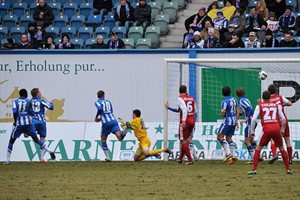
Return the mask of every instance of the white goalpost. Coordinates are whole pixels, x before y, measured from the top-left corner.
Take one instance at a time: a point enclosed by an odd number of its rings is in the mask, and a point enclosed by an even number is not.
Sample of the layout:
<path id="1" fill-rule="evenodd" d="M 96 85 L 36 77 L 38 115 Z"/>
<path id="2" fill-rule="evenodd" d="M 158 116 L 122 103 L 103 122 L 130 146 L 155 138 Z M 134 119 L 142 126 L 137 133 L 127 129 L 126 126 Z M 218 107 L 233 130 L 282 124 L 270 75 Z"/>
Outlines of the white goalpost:
<path id="1" fill-rule="evenodd" d="M 248 58 L 228 59 L 230 58 L 206 59 L 165 58 L 164 75 L 164 101 L 168 102 L 170 107 L 177 108 L 177 98 L 179 95 L 179 86 L 183 84 L 187 86 L 189 95 L 193 96 L 196 102 L 197 112 L 196 128 L 194 134 L 193 141 L 197 154 L 197 159 L 224 159 L 223 151 L 216 138 L 216 132 L 222 120 L 220 116 L 220 106 L 223 99 L 221 91 L 222 87 L 226 85 L 231 88 L 231 96 L 237 97 L 235 92 L 238 87 L 243 87 L 246 93 L 246 97 L 250 100 L 253 108 L 257 105 L 257 99 L 261 97 L 261 93 L 268 88 L 268 85 L 273 84 L 277 86 L 279 93 L 289 99 L 293 103 L 292 107 L 284 108 L 290 125 L 292 146 L 294 150 L 294 160 L 300 160 L 300 62 L 300 58 L 262 58 L 256 59 Z M 173 149 L 173 159 L 179 156 L 178 126 L 179 128 L 179 113 L 175 113 L 165 108 L 164 115 L 164 146 Z M 236 145 L 236 154 L 240 160 L 246 160 L 250 158 L 243 142 L 244 138 L 244 127 L 242 125 L 238 131 L 237 129 L 233 138 Z M 270 159 L 271 155 L 269 148 L 264 148 L 262 154 L 265 159 Z M 264 80 L 260 80 L 257 74 L 261 71 L 265 71 L 268 77 Z M 260 124 L 256 130 L 256 140 L 260 134 Z M 170 159 L 165 155 L 164 160 Z"/>

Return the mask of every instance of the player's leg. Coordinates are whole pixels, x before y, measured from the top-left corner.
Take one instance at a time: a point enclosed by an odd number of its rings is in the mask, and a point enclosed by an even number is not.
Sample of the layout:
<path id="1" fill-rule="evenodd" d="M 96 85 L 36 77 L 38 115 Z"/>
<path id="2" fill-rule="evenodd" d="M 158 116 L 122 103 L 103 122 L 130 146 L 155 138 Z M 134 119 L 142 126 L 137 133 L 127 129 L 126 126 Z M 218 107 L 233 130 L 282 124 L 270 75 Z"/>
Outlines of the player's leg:
<path id="1" fill-rule="evenodd" d="M 134 161 L 140 161 L 146 158 L 146 157 L 143 153 L 142 147 L 139 142 L 139 145 L 135 153 L 134 157 Z"/>
<path id="2" fill-rule="evenodd" d="M 5 163 L 3 164 L 10 164 L 11 158 L 11 154 L 13 149 L 13 145 L 15 142 L 17 138 L 19 138 L 22 133 L 23 126 L 19 125 L 21 126 L 13 126 L 12 132 L 9 140 L 7 151 L 7 159 Z"/>
<path id="3" fill-rule="evenodd" d="M 229 164 L 234 164 L 237 160 L 238 162 L 238 160 L 237 156 L 235 156 L 235 144 L 232 139 L 232 133 L 230 133 L 230 135 L 226 135 L 226 139 L 228 143 L 230 152 L 231 152 L 232 157 L 229 162 Z"/>
<path id="4" fill-rule="evenodd" d="M 190 165 L 188 164 L 193 164 L 193 160 L 191 154 L 189 146 L 190 141 L 189 139 L 192 132 L 194 128 L 194 124 L 187 124 L 187 126 L 183 131 L 182 149 L 184 155 L 186 155 L 188 160 L 185 164 Z"/>
<path id="5" fill-rule="evenodd" d="M 254 152 L 254 147 L 252 145 L 253 138 L 251 138 L 250 129 L 249 125 L 247 125 L 244 131 L 244 135 L 245 137 L 244 142 L 247 148 L 248 152 L 251 157 L 252 162 L 253 162 Z M 250 162 L 251 164 L 251 161 Z"/>
<path id="6" fill-rule="evenodd" d="M 105 157 L 105 162 L 109 162 L 110 161 L 109 154 L 108 149 L 109 151 L 107 144 L 106 140 L 107 141 L 108 134 L 104 134 L 103 132 L 103 128 L 102 130 L 101 139 L 102 149 L 104 153 Z"/>
<path id="7" fill-rule="evenodd" d="M 46 123 L 40 123 L 38 124 L 34 124 L 34 126 L 38 135 L 40 136 L 40 140 L 45 143 L 46 139 L 45 141 L 46 135 Z M 44 157 L 46 152 L 46 150 L 40 147 L 40 163 L 44 163 L 45 161 Z"/>
<path id="8" fill-rule="evenodd" d="M 293 173 L 291 172 L 289 162 L 288 155 L 283 146 L 282 136 L 281 136 L 280 132 L 276 132 L 278 133 L 274 133 L 272 137 L 276 146 L 278 146 L 281 153 L 282 158 L 287 172 L 289 174 Z"/>
<path id="9" fill-rule="evenodd" d="M 231 153 L 230 152 L 228 144 L 224 137 L 225 135 L 226 129 L 226 125 L 222 123 L 218 131 L 217 138 L 223 148 L 225 152 L 225 157 L 223 161 L 226 162 L 227 162 L 228 159 L 232 157 Z"/>
<path id="10" fill-rule="evenodd" d="M 125 129 L 121 131 L 118 123 L 117 120 L 112 120 L 114 121 L 109 122 L 111 127 L 111 131 L 110 132 L 114 133 L 118 140 L 121 141 L 123 140 L 127 133 L 127 128 L 125 128 Z"/>
<path id="11" fill-rule="evenodd" d="M 271 141 L 271 148 L 270 146 L 271 150 L 273 157 L 268 163 L 271 164 L 273 164 L 277 159 L 278 161 L 277 148 L 274 141 L 273 140 L 272 138 Z"/>
<path id="12" fill-rule="evenodd" d="M 290 131 L 288 123 L 288 121 L 285 128 L 284 138 L 287 149 L 288 156 L 289 160 L 289 164 L 292 164 L 292 159 L 293 157 L 292 152 L 293 154 L 292 150 L 292 146 L 290 140 Z"/>

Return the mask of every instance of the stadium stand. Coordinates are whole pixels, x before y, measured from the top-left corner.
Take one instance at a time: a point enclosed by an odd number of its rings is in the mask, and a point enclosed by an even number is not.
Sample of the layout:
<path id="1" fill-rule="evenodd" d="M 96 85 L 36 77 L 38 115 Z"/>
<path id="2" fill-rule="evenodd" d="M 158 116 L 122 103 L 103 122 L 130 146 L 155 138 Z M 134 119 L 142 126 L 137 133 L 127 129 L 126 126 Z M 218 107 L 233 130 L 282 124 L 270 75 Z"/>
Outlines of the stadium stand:
<path id="1" fill-rule="evenodd" d="M 59 35 L 60 31 L 58 27 L 47 27 L 45 30 L 47 35 L 51 35 L 54 39 L 57 38 L 59 38 Z"/>
<path id="2" fill-rule="evenodd" d="M 70 41 L 73 45 L 74 43 L 75 49 L 82 49 L 83 47 L 83 40 L 81 39 L 70 39 Z"/>
<path id="3" fill-rule="evenodd" d="M 85 20 L 85 16 L 83 15 L 73 15 L 70 20 L 70 26 L 75 27 L 78 32 L 80 28 L 84 26 Z"/>
<path id="4" fill-rule="evenodd" d="M 178 3 L 176 2 L 165 2 L 164 6 L 163 7 L 163 12 L 164 14 L 169 16 L 169 23 L 172 24 L 176 22 L 177 21 L 178 13 L 177 15 L 178 11 Z"/>
<path id="5" fill-rule="evenodd" d="M 10 8 L 10 4 L 7 2 L 4 2 L 0 3 L 0 16 L 1 20 L 5 15 L 8 15 L 8 11 Z"/>
<path id="6" fill-rule="evenodd" d="M 34 21 L 33 16 L 31 15 L 22 15 L 19 22 L 19 26 L 21 27 L 25 27 L 26 31 L 28 27 L 28 24 Z"/>
<path id="7" fill-rule="evenodd" d="M 104 18 L 103 22 L 103 26 L 109 27 L 111 30 L 115 25 L 115 20 L 113 15 L 106 15 Z"/>
<path id="8" fill-rule="evenodd" d="M 147 27 L 145 34 L 145 38 L 150 38 L 151 40 L 151 47 L 156 48 L 159 46 L 160 40 L 160 27 L 156 26 L 151 26 Z"/>
<path id="9" fill-rule="evenodd" d="M 151 47 L 151 39 L 149 38 L 139 38 L 137 41 L 136 46 L 135 44 L 135 49 L 150 49 Z"/>
<path id="10" fill-rule="evenodd" d="M 134 40 L 131 38 L 124 38 L 123 40 L 125 44 L 126 49 L 134 49 Z"/>
<path id="11" fill-rule="evenodd" d="M 92 44 L 96 43 L 96 39 L 88 39 L 85 41 L 84 48 L 86 49 L 90 49 Z"/>
<path id="12" fill-rule="evenodd" d="M 126 38 L 126 27 L 124 26 L 121 26 L 117 27 L 113 27 L 112 31 L 116 31 L 118 34 L 118 38 L 121 39 Z"/>
<path id="13" fill-rule="evenodd" d="M 12 10 L 12 14 L 18 16 L 18 18 L 19 18 L 24 15 L 26 14 L 27 7 L 27 3 L 14 3 L 13 6 Z"/>
<path id="14" fill-rule="evenodd" d="M 82 39 L 84 41 L 88 40 L 86 39 L 91 39 L 93 34 L 93 28 L 91 27 L 83 27 L 79 28 L 78 34 L 78 38 Z"/>
<path id="15" fill-rule="evenodd" d="M 162 7 L 160 2 L 158 1 L 156 2 L 150 2 L 149 4 L 151 7 L 151 22 L 153 23 L 156 16 L 157 14 L 158 16 L 161 12 L 161 9 Z"/>
<path id="16" fill-rule="evenodd" d="M 102 35 L 104 39 L 109 37 L 110 32 L 110 28 L 108 27 L 102 26 L 104 27 L 97 27 L 95 31 L 95 37 L 97 37 L 97 35 Z"/>
<path id="17" fill-rule="evenodd" d="M 9 30 L 13 27 L 16 27 L 17 26 L 18 18 L 16 15 L 6 15 L 3 17 L 2 24 L 2 25 L 7 27 Z"/>
<path id="18" fill-rule="evenodd" d="M 169 16 L 167 15 L 157 15 L 154 21 L 154 26 L 156 26 L 160 27 L 160 32 L 161 36 L 163 34 L 167 34 L 169 30 Z"/>
<path id="19" fill-rule="evenodd" d="M 65 34 L 69 36 L 70 39 L 73 39 L 75 36 L 76 32 L 76 28 L 74 27 L 63 27 L 61 33 L 60 32 L 61 35 Z"/>
<path id="20" fill-rule="evenodd" d="M 54 15 L 55 16 L 56 16 L 60 15 L 61 9 L 61 4 L 59 3 L 49 3 L 48 5 L 52 8 Z M 32 13 L 33 15 L 33 12 Z"/>
<path id="21" fill-rule="evenodd" d="M 93 8 L 93 7 L 92 3 L 81 3 L 79 7 L 79 13 L 80 15 L 84 15 L 86 20 L 88 19 L 89 15 L 90 15 Z"/>
<path id="22" fill-rule="evenodd" d="M 134 44 L 136 44 L 138 39 L 141 38 L 143 38 L 143 27 L 141 26 L 137 26 L 135 27 L 131 27 L 128 32 L 128 38 L 132 38 L 134 40 Z"/>
<path id="23" fill-rule="evenodd" d="M 0 28 L 0 41 L 2 41 L 2 40 L 7 38 L 8 30 L 8 28 L 4 26 L 3 26 L 1 27 Z"/>
<path id="24" fill-rule="evenodd" d="M 21 34 L 25 32 L 25 28 L 23 27 L 12 27 L 10 31 L 10 37 L 16 41 L 19 41 L 21 36 Z"/>
<path id="25" fill-rule="evenodd" d="M 68 17 L 70 20 L 71 18 L 74 14 L 75 16 L 78 8 L 78 4 L 76 3 L 67 3 L 62 7 L 62 11 L 63 15 L 69 16 Z"/>
<path id="26" fill-rule="evenodd" d="M 67 26 L 68 20 L 68 16 L 62 15 L 58 15 L 60 16 L 55 16 L 55 18 L 53 22 L 53 26 L 56 27 L 58 27 L 61 32 L 62 28 Z"/>

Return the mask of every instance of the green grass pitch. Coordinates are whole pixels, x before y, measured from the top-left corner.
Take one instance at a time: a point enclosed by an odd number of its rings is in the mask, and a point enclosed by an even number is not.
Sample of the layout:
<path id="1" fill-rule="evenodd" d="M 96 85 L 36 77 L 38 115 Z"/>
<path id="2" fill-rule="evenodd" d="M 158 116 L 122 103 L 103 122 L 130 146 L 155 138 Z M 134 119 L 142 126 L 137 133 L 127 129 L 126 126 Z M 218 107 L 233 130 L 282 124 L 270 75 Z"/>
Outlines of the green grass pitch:
<path id="1" fill-rule="evenodd" d="M 242 200 L 247 199 L 251 200 L 256 199 L 270 199 L 274 200 L 279 199 L 299 199 L 300 195 L 300 162 L 294 162 L 292 166 L 293 174 L 287 175 L 282 161 L 278 161 L 270 165 L 265 161 L 259 163 L 257 175 L 247 175 L 247 171 L 251 170 L 251 165 L 246 165 L 244 161 L 239 161 L 233 165 L 225 164 L 219 161 L 200 160 L 202 161 L 196 161 L 194 165 L 181 165 L 174 161 L 111 162 L 107 163 L 102 161 L 80 162 L 50 162 L 42 164 L 35 162 L 13 162 L 9 165 L 0 165 L 0 179 L 1 183 L 0 192 L 0 199 L 102 199 L 106 200 L 117 199 L 143 200 L 154 199 L 170 200 L 175 199 L 237 199 Z"/>

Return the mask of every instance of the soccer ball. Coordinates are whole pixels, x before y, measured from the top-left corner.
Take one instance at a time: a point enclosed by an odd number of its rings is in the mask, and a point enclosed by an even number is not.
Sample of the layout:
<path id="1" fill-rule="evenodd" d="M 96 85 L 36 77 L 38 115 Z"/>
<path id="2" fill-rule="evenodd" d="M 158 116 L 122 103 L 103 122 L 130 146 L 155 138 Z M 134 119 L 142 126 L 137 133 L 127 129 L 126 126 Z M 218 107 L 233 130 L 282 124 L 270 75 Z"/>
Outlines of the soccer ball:
<path id="1" fill-rule="evenodd" d="M 261 71 L 261 73 L 260 71 L 258 75 L 261 80 L 265 80 L 267 77 L 267 73 L 265 71 Z"/>

